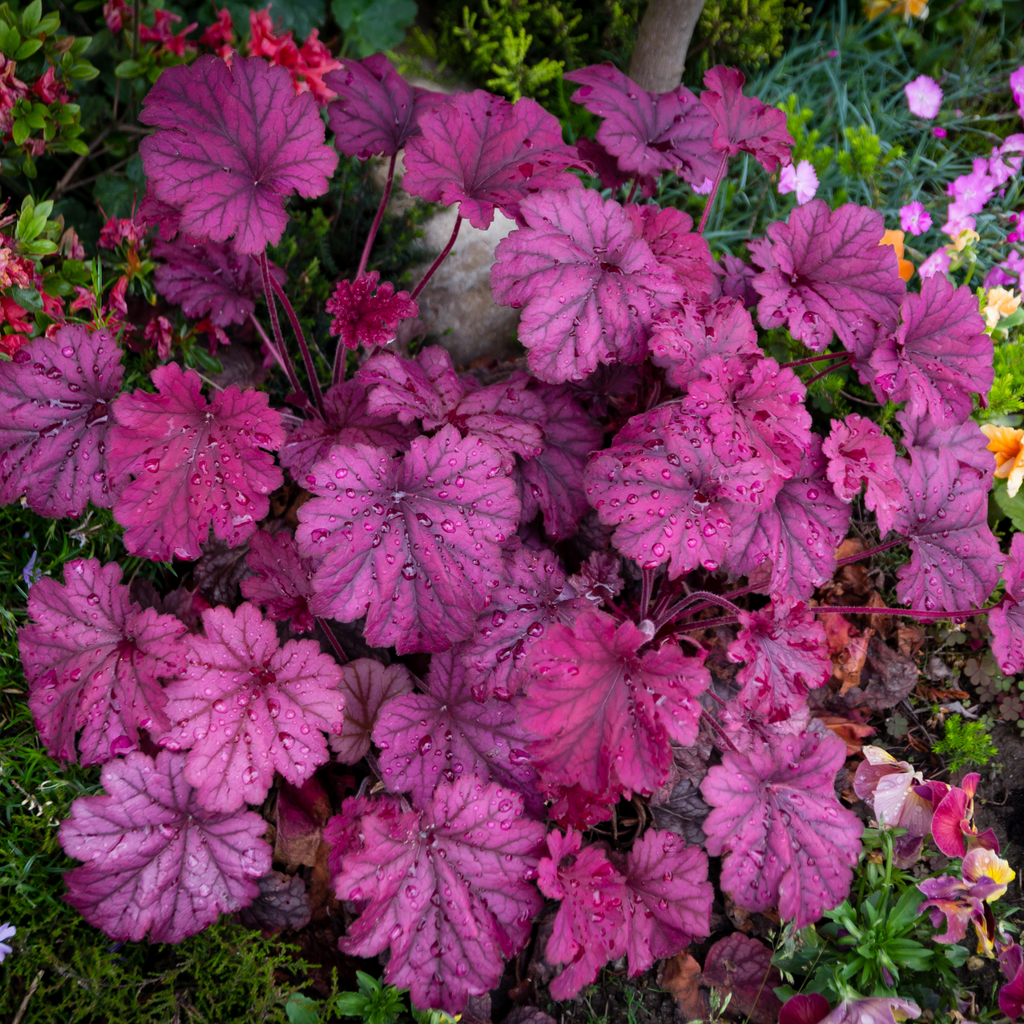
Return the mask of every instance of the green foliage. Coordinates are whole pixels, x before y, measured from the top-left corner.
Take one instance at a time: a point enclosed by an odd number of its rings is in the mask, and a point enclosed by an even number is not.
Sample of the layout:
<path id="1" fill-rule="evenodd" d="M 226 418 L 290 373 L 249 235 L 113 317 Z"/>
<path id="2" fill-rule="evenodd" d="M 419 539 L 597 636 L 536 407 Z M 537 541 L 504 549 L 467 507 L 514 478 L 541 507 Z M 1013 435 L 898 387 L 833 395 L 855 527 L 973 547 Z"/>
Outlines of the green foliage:
<path id="1" fill-rule="evenodd" d="M 971 722 L 954 713 L 946 719 L 944 737 L 935 743 L 934 748 L 935 753 L 947 756 L 947 767 L 952 774 L 956 774 L 968 767 L 983 767 L 994 757 L 998 756 L 998 750 L 992 740 L 984 723 L 979 721 Z"/>
<path id="2" fill-rule="evenodd" d="M 625 67 L 635 39 L 641 0 L 608 0 L 592 5 L 580 4 L 575 0 L 448 0 L 438 13 L 436 35 L 416 34 L 417 51 L 438 61 L 458 75 L 514 100 L 524 96 L 540 99 L 566 121 L 574 119 L 575 112 L 568 107 L 562 72 L 609 59 Z"/>
<path id="3" fill-rule="evenodd" d="M 334 999 L 334 1009 L 343 1016 L 360 1018 L 366 1024 L 394 1024 L 405 1008 L 402 993 L 392 985 L 385 985 L 362 971 L 356 971 L 358 992 L 345 992 L 337 994 Z"/>
<path id="4" fill-rule="evenodd" d="M 930 990 L 929 1002 L 937 1012 L 956 1008 L 955 995 L 959 987 L 955 969 L 966 961 L 969 950 L 959 945 L 939 946 L 930 941 L 935 929 L 916 911 L 923 898 L 912 875 L 893 866 L 893 838 L 904 830 L 865 830 L 864 845 L 849 898 L 825 915 L 822 921 L 797 932 L 788 930 L 774 959 L 787 984 L 775 991 L 784 999 L 798 991 L 822 993 L 833 1005 L 843 999 L 898 994 L 905 998 Z"/>
<path id="5" fill-rule="evenodd" d="M 813 111 L 805 107 L 800 107 L 797 95 L 792 92 L 784 103 L 779 104 L 779 108 L 787 114 L 787 129 L 794 141 L 792 149 L 792 159 L 795 164 L 805 159 L 810 162 L 820 177 L 833 161 L 833 149 L 829 146 L 819 146 L 821 131 L 817 128 L 808 130 L 807 125 L 814 117 Z"/>
<path id="6" fill-rule="evenodd" d="M 784 37 L 797 28 L 806 27 L 805 20 L 812 10 L 797 0 L 707 0 L 702 11 L 687 58 L 688 79 L 718 64 L 738 65 L 750 68 L 756 67 L 782 55 Z"/>
<path id="7" fill-rule="evenodd" d="M 992 492 L 993 499 L 1000 510 L 1010 521 L 1016 531 L 1024 533 L 1024 486 L 1012 498 L 1009 494 L 1007 481 L 1003 479 L 995 479 Z"/>
<path id="8" fill-rule="evenodd" d="M 404 41 L 407 28 L 415 21 L 417 6 L 414 0 L 333 0 L 331 10 L 336 21 L 344 33 L 343 54 L 362 58 L 377 52 L 392 50 Z"/>
<path id="9" fill-rule="evenodd" d="M 903 147 L 897 144 L 889 146 L 883 157 L 881 138 L 862 123 L 858 127 L 847 126 L 844 130 L 846 148 L 836 153 L 836 162 L 842 173 L 849 177 L 856 176 L 866 180 L 872 180 L 880 166 L 884 167 L 904 155 Z"/>

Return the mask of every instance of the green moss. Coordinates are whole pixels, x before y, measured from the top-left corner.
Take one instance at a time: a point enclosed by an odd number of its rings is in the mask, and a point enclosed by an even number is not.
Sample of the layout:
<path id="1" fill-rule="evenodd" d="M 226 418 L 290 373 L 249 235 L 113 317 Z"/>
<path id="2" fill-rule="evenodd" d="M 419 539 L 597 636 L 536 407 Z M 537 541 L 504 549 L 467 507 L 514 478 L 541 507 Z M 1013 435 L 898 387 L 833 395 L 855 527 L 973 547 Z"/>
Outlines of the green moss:
<path id="1" fill-rule="evenodd" d="M 946 719 L 944 737 L 934 744 L 934 753 L 945 755 L 949 771 L 954 774 L 970 767 L 984 767 L 999 753 L 987 731 L 985 723 L 980 721 L 970 722 L 958 715 L 952 715 Z"/>

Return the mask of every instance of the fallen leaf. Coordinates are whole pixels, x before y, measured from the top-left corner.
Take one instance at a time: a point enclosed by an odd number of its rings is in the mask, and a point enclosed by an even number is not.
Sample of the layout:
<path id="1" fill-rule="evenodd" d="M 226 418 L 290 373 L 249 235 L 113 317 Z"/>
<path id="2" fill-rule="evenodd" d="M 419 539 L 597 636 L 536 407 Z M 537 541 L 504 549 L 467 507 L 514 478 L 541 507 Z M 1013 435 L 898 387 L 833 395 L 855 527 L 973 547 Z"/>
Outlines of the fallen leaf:
<path id="1" fill-rule="evenodd" d="M 887 645 L 876 636 L 868 636 L 873 631 L 867 630 L 864 637 L 868 639 L 866 660 L 859 678 L 859 684 L 862 694 L 852 694 L 858 704 L 862 703 L 875 710 L 884 710 L 895 706 L 912 692 L 917 684 L 919 676 L 917 666 L 913 661 Z M 846 694 L 851 687 L 842 689 L 841 694 Z"/>
<path id="2" fill-rule="evenodd" d="M 331 815 L 331 805 L 327 792 L 317 779 L 313 776 L 301 788 L 282 781 L 277 797 L 275 817 L 276 831 L 274 853 L 274 862 L 283 862 L 290 872 L 301 866 L 315 866 L 317 849 L 321 842 L 323 826 Z"/>
<path id="3" fill-rule="evenodd" d="M 772 952 L 766 945 L 741 933 L 735 933 L 715 943 L 708 952 L 703 973 L 704 981 L 724 996 L 732 994 L 727 1012 L 730 1016 L 751 1021 L 755 1024 L 776 1024 L 782 1004 L 772 990 L 783 982 L 781 976 L 771 962 Z"/>
<path id="4" fill-rule="evenodd" d="M 824 724 L 845 742 L 847 749 L 847 756 L 853 756 L 861 752 L 864 740 L 874 735 L 877 730 L 871 726 L 845 718 L 836 716 L 828 716 L 823 719 Z"/>
<path id="5" fill-rule="evenodd" d="M 700 987 L 701 969 L 696 960 L 686 952 L 681 952 L 666 962 L 661 987 L 673 996 L 682 1019 L 687 1022 L 701 1020 L 707 1016 L 707 1004 Z"/>
<path id="6" fill-rule="evenodd" d="M 869 642 L 875 631 L 870 628 L 862 633 L 838 612 L 818 613 L 824 627 L 831 657 L 833 662 L 833 678 L 839 681 L 839 694 L 844 695 L 859 684 L 861 674 L 866 661 Z"/>
<path id="7" fill-rule="evenodd" d="M 919 623 L 913 622 L 899 624 L 896 631 L 897 647 L 902 656 L 915 657 L 923 646 L 925 638 L 925 631 Z"/>

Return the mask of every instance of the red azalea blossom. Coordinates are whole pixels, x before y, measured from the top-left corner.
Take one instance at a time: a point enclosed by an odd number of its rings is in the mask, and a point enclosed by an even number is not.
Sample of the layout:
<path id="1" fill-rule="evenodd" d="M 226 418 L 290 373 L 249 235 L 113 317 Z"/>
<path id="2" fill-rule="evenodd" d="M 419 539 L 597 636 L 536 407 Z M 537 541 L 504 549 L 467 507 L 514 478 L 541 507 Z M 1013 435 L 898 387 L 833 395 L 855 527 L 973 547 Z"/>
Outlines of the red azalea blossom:
<path id="1" fill-rule="evenodd" d="M 302 47 L 297 46 L 290 31 L 280 36 L 275 34 L 269 6 L 266 10 L 249 11 L 251 34 L 249 49 L 250 55 L 265 57 L 273 64 L 286 68 L 292 76 L 297 93 L 311 92 L 319 104 L 324 105 L 337 96 L 324 82 L 324 76 L 342 66 L 340 61 L 332 57 L 329 50 L 319 39 L 319 31 L 313 28 Z"/>

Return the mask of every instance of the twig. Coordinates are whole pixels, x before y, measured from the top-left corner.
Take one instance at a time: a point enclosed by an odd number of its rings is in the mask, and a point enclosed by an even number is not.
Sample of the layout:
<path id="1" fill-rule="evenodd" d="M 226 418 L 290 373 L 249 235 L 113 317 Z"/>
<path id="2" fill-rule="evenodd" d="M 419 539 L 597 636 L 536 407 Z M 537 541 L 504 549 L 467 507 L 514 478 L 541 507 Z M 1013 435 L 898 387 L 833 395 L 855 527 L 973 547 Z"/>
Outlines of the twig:
<path id="1" fill-rule="evenodd" d="M 375 217 L 366 240 L 355 279 L 359 279 L 364 275 L 371 249 L 380 225 L 391 194 L 397 157 L 397 153 L 391 155 L 385 188 Z"/>
<path id="2" fill-rule="evenodd" d="M 54 192 L 55 197 L 62 195 L 75 175 L 85 162 L 95 155 L 95 151 L 102 141 L 114 130 L 116 126 L 109 126 L 102 131 L 93 141 L 86 154 L 79 155 L 62 177 L 55 187 Z"/>
<path id="3" fill-rule="evenodd" d="M 835 370 L 851 364 L 854 358 L 852 354 L 846 354 L 842 360 L 834 362 L 831 366 L 813 376 L 804 383 L 805 387 L 808 387 L 815 382 Z"/>
<path id="4" fill-rule="evenodd" d="M 848 393 L 841 389 L 837 392 L 849 400 L 865 405 L 881 408 L 883 404 L 876 402 L 862 399 Z"/>
<path id="5" fill-rule="evenodd" d="M 25 1013 L 30 1000 L 35 993 L 44 974 L 44 970 L 40 970 L 35 976 L 26 994 L 21 1002 L 14 1018 L 11 1024 L 20 1024 Z"/>
<path id="6" fill-rule="evenodd" d="M 456 219 L 455 224 L 450 239 L 442 251 L 428 269 L 425 275 L 415 287 L 410 297 L 415 300 L 426 284 L 434 274 L 451 250 L 457 238 L 463 219 L 460 214 Z"/>
<path id="7" fill-rule="evenodd" d="M 837 566 L 841 566 L 854 563 L 858 561 L 897 546 L 905 542 L 904 537 L 872 547 L 867 548 L 859 553 L 837 560 Z"/>
<path id="8" fill-rule="evenodd" d="M 844 352 L 840 353 L 825 353 L 788 362 L 781 364 L 779 368 L 791 368 L 799 366 L 813 364 L 824 360 L 845 359 L 849 359 L 849 353 Z"/>
<path id="9" fill-rule="evenodd" d="M 987 614 L 992 608 L 977 608 L 958 610 L 933 610 L 912 608 L 908 609 L 866 606 L 822 605 L 815 608 L 815 612 L 825 614 L 837 613 L 845 615 L 858 614 L 891 616 L 896 617 L 900 616 L 935 621 L 945 619 L 962 620 L 980 614 Z"/>

